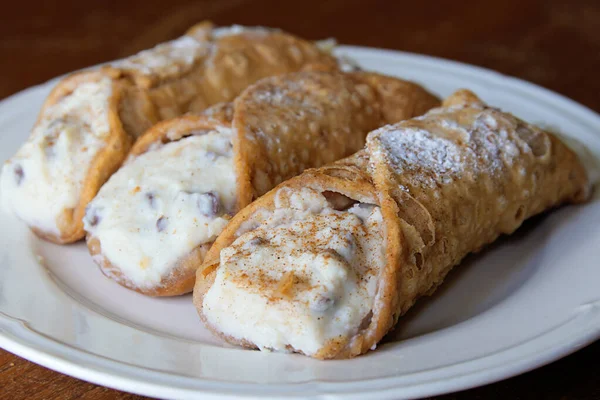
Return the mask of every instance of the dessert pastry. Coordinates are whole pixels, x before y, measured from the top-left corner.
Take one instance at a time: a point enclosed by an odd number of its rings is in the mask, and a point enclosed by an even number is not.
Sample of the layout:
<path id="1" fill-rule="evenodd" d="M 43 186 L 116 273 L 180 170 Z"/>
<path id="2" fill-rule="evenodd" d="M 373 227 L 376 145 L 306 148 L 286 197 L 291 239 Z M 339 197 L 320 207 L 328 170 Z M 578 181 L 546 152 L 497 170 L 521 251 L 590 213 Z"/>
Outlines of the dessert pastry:
<path id="1" fill-rule="evenodd" d="M 221 104 L 210 108 L 200 115 L 188 115 L 158 124 L 136 142 L 126 163 L 108 181 L 89 205 L 84 220 L 90 252 L 105 274 L 125 286 L 148 295 L 163 296 L 182 294 L 193 290 L 195 271 L 211 244 L 237 211 L 284 180 L 298 174 L 308 167 L 320 166 L 350 155 L 363 147 L 366 133 L 388 122 L 385 111 L 388 101 L 398 105 L 393 117 L 406 118 L 419 115 L 440 103 L 436 98 L 417 85 L 381 75 L 347 74 L 341 72 L 307 71 L 266 78 L 249 87 L 231 104 Z"/>
<path id="2" fill-rule="evenodd" d="M 200 111 L 213 104 L 231 100 L 249 85 L 264 77 L 296 71 L 312 63 L 328 68 L 335 68 L 336 60 L 329 54 L 320 50 L 317 45 L 277 30 L 262 28 L 228 28 L 214 29 L 206 22 L 193 27 L 185 36 L 98 69 L 73 74 L 60 82 L 47 98 L 29 139 L 4 166 L 1 181 L 3 203 L 41 237 L 57 243 L 69 243 L 84 237 L 82 219 L 85 208 L 101 186 L 121 164 L 133 140 L 159 121 L 178 116 L 191 111 Z"/>
<path id="3" fill-rule="evenodd" d="M 554 136 L 497 109 L 489 107 L 469 91 L 459 91 L 445 100 L 442 106 L 420 117 L 383 127 L 369 134 L 365 149 L 342 161 L 308 171 L 283 183 L 238 213 L 214 243 L 197 274 L 194 301 L 202 319 L 212 331 L 231 343 L 266 350 L 301 353 L 318 359 L 347 358 L 362 354 L 375 347 L 419 297 L 433 293 L 451 269 L 469 253 L 478 251 L 504 234 L 511 234 L 529 217 L 564 203 L 577 203 L 588 199 L 589 187 L 585 170 L 575 154 Z"/>

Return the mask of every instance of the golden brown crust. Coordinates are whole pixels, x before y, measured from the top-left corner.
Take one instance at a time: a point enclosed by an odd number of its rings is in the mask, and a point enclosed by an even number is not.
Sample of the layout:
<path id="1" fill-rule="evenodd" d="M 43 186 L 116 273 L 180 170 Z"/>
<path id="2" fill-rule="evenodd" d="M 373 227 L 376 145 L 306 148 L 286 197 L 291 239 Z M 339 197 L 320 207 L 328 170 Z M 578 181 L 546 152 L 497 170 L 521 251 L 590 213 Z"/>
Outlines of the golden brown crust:
<path id="1" fill-rule="evenodd" d="M 237 198 L 240 209 L 284 180 L 298 174 L 307 168 L 324 165 L 354 153 L 363 146 L 366 133 L 380 125 L 382 121 L 378 103 L 373 89 L 366 84 L 357 84 L 345 74 L 338 72 L 316 72 L 312 71 L 265 78 L 245 91 L 234 101 L 234 157 L 237 180 Z"/>
<path id="2" fill-rule="evenodd" d="M 376 95 L 376 89 L 350 75 L 335 71 L 324 72 L 312 71 L 278 76 L 264 79 L 248 88 L 234 103 L 220 103 L 206 110 L 201 114 L 191 114 L 158 123 L 137 140 L 130 153 L 130 159 L 145 152 L 154 144 L 178 140 L 196 131 L 233 127 L 234 158 L 238 180 L 238 207 L 242 208 L 250 203 L 254 197 L 270 189 L 282 180 L 298 174 L 308 167 L 317 167 L 351 154 L 363 146 L 366 133 L 387 122 L 380 111 L 384 99 L 406 108 L 406 112 L 399 109 L 395 116 L 404 115 L 414 116 L 413 112 L 421 112 L 422 107 L 412 103 L 427 104 L 433 96 L 399 80 L 378 75 L 380 80 L 398 81 L 397 89 L 386 97 Z M 338 171 L 347 168 L 340 165 L 329 169 Z M 408 101 L 400 101 L 395 97 L 401 97 L 406 94 Z M 265 182 L 257 182 L 256 176 L 262 176 Z M 169 293 L 181 294 L 174 289 L 169 289 Z M 196 265 L 202 264 L 195 258 Z"/>
<path id="3" fill-rule="evenodd" d="M 172 65 L 148 72 L 117 63 L 103 67 L 96 71 L 72 74 L 61 81 L 50 94 L 41 110 L 39 120 L 48 107 L 72 92 L 80 83 L 108 76 L 113 82 L 113 94 L 110 100 L 110 124 L 111 128 L 106 145 L 91 164 L 89 175 L 85 181 L 78 206 L 74 209 L 65 209 L 57 222 L 60 231 L 59 235 L 41 231 L 38 227 L 30 227 L 41 238 L 62 244 L 76 241 L 84 237 L 81 219 L 88 202 L 93 198 L 101 186 L 122 163 L 133 140 L 160 121 L 179 116 L 187 112 L 200 112 L 214 103 L 230 101 L 250 84 L 264 77 L 298 70 L 312 63 L 336 67 L 336 60 L 330 55 L 321 51 L 312 43 L 279 31 L 258 34 L 251 31 L 214 38 L 212 23 L 204 22 L 191 28 L 186 34 L 201 44 L 196 59 L 189 65 L 183 63 L 176 68 Z M 226 118 L 226 114 L 219 114 L 216 118 Z M 225 106 L 219 112 L 224 113 L 229 109 Z"/>
<path id="4" fill-rule="evenodd" d="M 125 82 L 132 87 L 138 88 L 142 93 L 146 93 L 149 89 L 158 87 L 162 85 L 167 85 L 187 76 L 194 73 L 196 68 L 202 65 L 209 53 L 208 47 L 211 42 L 211 37 L 214 25 L 208 21 L 204 21 L 193 26 L 189 29 L 182 38 L 187 36 L 195 40 L 199 46 L 198 54 L 189 54 L 189 57 L 196 57 L 192 63 L 184 62 L 174 63 L 163 67 L 150 70 L 141 70 L 133 65 L 124 64 L 120 61 L 114 62 L 100 67 L 101 71 L 112 78 L 118 80 Z M 144 64 L 139 52 L 125 59 L 126 60 L 134 60 L 134 64 Z M 157 46 L 163 46 L 168 45 L 168 41 Z M 167 47 L 163 51 L 168 52 Z"/>
<path id="5" fill-rule="evenodd" d="M 235 164 L 237 178 L 238 204 L 240 209 L 278 184 L 310 167 L 315 167 L 327 164 L 349 155 L 362 148 L 365 133 L 379 126 L 419 115 L 440 104 L 439 99 L 414 83 L 374 73 L 347 74 L 337 71 L 308 71 L 290 75 L 276 76 L 262 80 L 246 89 L 234 102 L 235 114 L 233 124 L 236 134 L 234 138 Z M 277 140 L 273 140 L 275 131 Z"/>
<path id="6" fill-rule="evenodd" d="M 231 101 L 242 91 L 251 84 L 265 77 L 297 71 L 310 64 L 324 65 L 335 69 L 338 62 L 330 55 L 320 51 L 314 44 L 280 31 L 274 31 L 257 33 L 253 30 L 214 38 L 210 25 L 203 25 L 192 29 L 187 33 L 206 45 L 192 65 L 181 65 L 176 74 L 171 71 L 149 73 L 116 65 L 104 67 L 105 73 L 128 84 L 127 96 L 124 100 L 124 108 L 134 116 L 127 124 L 131 129 L 130 133 L 136 138 L 158 121 L 177 117 L 187 112 L 199 112 L 215 103 Z"/>
<path id="7" fill-rule="evenodd" d="M 215 327 L 210 325 L 203 314 L 203 298 L 213 283 L 218 268 L 220 251 L 231 244 L 239 235 L 242 224 L 250 230 L 249 220 L 258 209 L 272 210 L 275 194 L 280 187 L 294 188 L 309 187 L 324 191 L 339 192 L 355 200 L 371 202 L 380 206 L 385 224 L 385 268 L 380 272 L 378 288 L 369 324 L 345 340 L 331 341 L 313 356 L 322 359 L 353 357 L 364 353 L 375 346 L 420 296 L 431 294 L 442 282 L 447 273 L 469 252 L 477 251 L 500 235 L 512 233 L 526 218 L 565 202 L 579 203 L 590 195 L 586 172 L 574 153 L 553 136 L 504 113 L 488 108 L 471 92 L 460 91 L 445 100 L 444 105 L 456 107 L 446 111 L 446 118 L 452 118 L 476 129 L 484 129 L 473 139 L 465 140 L 457 130 L 438 123 L 437 114 L 423 120 L 416 119 L 385 127 L 369 135 L 367 148 L 351 157 L 326 167 L 308 171 L 297 177 L 283 183 L 238 213 L 215 242 L 198 271 L 194 293 L 194 303 L 202 319 L 210 330 L 232 343 L 252 348 L 254 344 L 224 335 Z M 432 151 L 432 159 L 422 153 L 415 159 L 401 159 L 419 144 L 411 140 L 404 143 L 401 136 L 386 142 L 389 135 L 404 135 L 409 128 L 416 128 L 448 141 L 465 161 L 468 169 L 463 176 L 445 180 L 451 172 L 440 173 L 436 169 L 443 160 L 445 169 L 450 161 L 434 157 L 449 157 L 445 150 L 437 154 L 435 148 L 424 148 L 422 152 Z M 485 142 L 508 139 L 507 148 L 499 148 L 497 157 L 510 157 L 514 154 L 511 145 L 521 148 L 519 157 L 504 159 L 502 166 L 487 158 L 496 151 Z M 485 109 L 500 126 L 486 120 L 488 114 L 481 114 Z M 471 140 L 479 140 L 485 137 L 485 141 L 467 144 Z M 364 200 L 366 194 L 377 198 Z"/>
<path id="8" fill-rule="evenodd" d="M 440 101 L 438 97 L 430 93 L 421 86 L 413 82 L 393 77 L 371 72 L 360 71 L 351 73 L 351 76 L 358 81 L 366 83 L 370 86 L 375 89 L 381 108 L 383 118 L 386 123 L 393 123 L 405 120 L 423 114 L 429 110 L 440 105 Z"/>
<path id="9" fill-rule="evenodd" d="M 522 149 L 520 155 L 510 163 L 504 161 L 504 167 L 490 168 L 494 160 L 485 157 L 489 148 L 470 145 L 454 131 L 426 121 L 408 121 L 402 126 L 428 129 L 436 135 L 450 140 L 466 158 L 471 150 L 478 158 L 468 161 L 472 175 L 461 178 L 460 183 L 441 185 L 442 194 L 436 195 L 440 189 L 414 183 L 413 176 L 424 176 L 430 169 L 419 165 L 411 172 L 395 170 L 393 159 L 388 157 L 380 139 L 387 134 L 384 130 L 370 137 L 368 145 L 370 154 L 379 154 L 376 160 L 372 160 L 373 169 L 371 173 L 379 194 L 390 245 L 387 254 L 388 265 L 380 285 L 380 291 L 389 301 L 379 303 L 382 307 L 369 328 L 370 338 L 363 343 L 361 354 L 365 352 L 391 329 L 420 296 L 432 294 L 443 281 L 448 272 L 470 252 L 478 251 L 501 235 L 513 233 L 527 218 L 563 203 L 578 203 L 585 200 L 589 194 L 586 172 L 575 154 L 553 136 L 504 113 L 488 108 L 472 91 L 460 90 L 442 102 L 444 107 L 455 107 L 457 121 L 471 124 L 477 129 L 489 129 L 487 140 L 494 141 L 493 135 L 501 136 L 500 131 L 516 135 L 509 141 Z M 495 128 L 478 126 L 474 121 L 482 110 L 489 110 L 501 125 Z"/>

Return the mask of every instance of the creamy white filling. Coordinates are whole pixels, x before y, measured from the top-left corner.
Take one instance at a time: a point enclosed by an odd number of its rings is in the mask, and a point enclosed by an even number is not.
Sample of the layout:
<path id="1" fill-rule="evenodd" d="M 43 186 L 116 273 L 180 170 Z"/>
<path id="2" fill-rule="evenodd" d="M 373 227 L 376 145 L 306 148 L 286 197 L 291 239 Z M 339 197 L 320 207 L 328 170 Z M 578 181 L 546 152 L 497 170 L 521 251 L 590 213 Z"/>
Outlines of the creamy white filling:
<path id="1" fill-rule="evenodd" d="M 39 122 L 34 128 L 29 139 L 19 150 L 14 157 L 6 162 L 2 169 L 1 188 L 4 207 L 14 213 L 28 224 L 49 233 L 58 234 L 57 219 L 64 210 L 78 206 L 81 190 L 92 160 L 105 145 L 105 141 L 109 131 L 109 99 L 112 93 L 112 86 L 109 77 L 96 82 L 81 83 L 72 93 L 46 109 Z"/>
<path id="2" fill-rule="evenodd" d="M 320 192 L 307 188 L 297 191 L 282 189 L 277 193 L 275 211 L 269 215 L 260 212 L 260 226 L 243 234 L 230 246 L 221 251 L 220 265 L 216 273 L 215 281 L 204 297 L 203 312 L 208 322 L 226 335 L 254 343 L 260 348 L 277 351 L 299 351 L 312 356 L 336 339 L 342 340 L 355 334 L 368 317 L 373 305 L 376 288 L 376 277 L 383 264 L 382 216 L 379 207 L 358 203 L 343 211 L 334 210 Z"/>
<path id="3" fill-rule="evenodd" d="M 89 205 L 84 220 L 85 229 L 100 241 L 103 256 L 132 284 L 140 288 L 151 288 L 159 285 L 172 271 L 177 261 L 199 245 L 213 241 L 226 225 L 235 205 L 235 176 L 232 158 L 231 130 L 223 130 L 204 132 L 162 145 L 131 160 L 112 176 Z"/>

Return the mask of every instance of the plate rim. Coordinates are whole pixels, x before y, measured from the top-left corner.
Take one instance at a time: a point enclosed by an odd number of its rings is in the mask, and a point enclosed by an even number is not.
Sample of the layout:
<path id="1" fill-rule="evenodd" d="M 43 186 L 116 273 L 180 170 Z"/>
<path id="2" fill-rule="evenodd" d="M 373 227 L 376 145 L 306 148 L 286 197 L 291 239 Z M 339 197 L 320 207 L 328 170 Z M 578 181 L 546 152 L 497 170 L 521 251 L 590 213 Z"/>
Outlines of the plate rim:
<path id="1" fill-rule="evenodd" d="M 189 378 L 207 387 L 191 389 L 171 384 L 155 383 L 148 379 L 141 379 L 132 372 L 148 371 L 142 367 L 130 365 L 79 349 L 46 336 L 29 327 L 26 322 L 7 316 L 0 311 L 0 347 L 21 357 L 64 374 L 86 381 L 136 394 L 185 399 L 196 397 L 201 389 L 204 397 L 210 399 L 222 399 L 233 395 L 248 398 L 278 397 L 284 394 L 288 396 L 295 393 L 276 391 L 250 393 L 246 390 L 251 386 L 277 390 L 280 384 L 262 385 L 238 382 L 223 382 L 200 378 Z M 599 303 L 592 305 L 593 313 L 581 312 L 582 316 L 593 322 L 593 327 L 579 329 L 579 335 L 571 333 L 570 340 L 557 347 L 522 360 L 514 360 L 503 365 L 421 383 L 400 387 L 392 382 L 399 379 L 398 375 L 368 380 L 380 383 L 379 389 L 370 387 L 362 392 L 353 386 L 351 393 L 347 390 L 331 390 L 331 386 L 319 381 L 311 381 L 311 394 L 295 392 L 297 397 L 333 397 L 351 394 L 355 397 L 372 396 L 379 398 L 395 398 L 399 396 L 428 396 L 466 389 L 508 378 L 542 366 L 568 355 L 600 339 Z M 414 53 L 380 48 L 342 45 L 336 50 L 341 53 L 365 54 L 419 64 L 427 64 L 432 67 L 448 69 L 464 74 L 470 71 L 475 74 L 474 79 L 498 82 L 524 94 L 536 94 L 536 100 L 542 99 L 548 105 L 562 104 L 563 112 L 584 120 L 589 124 L 600 126 L 600 114 L 590 108 L 551 90 L 524 80 L 486 68 L 456 61 Z M 12 104 L 12 108 L 18 110 L 18 105 L 31 94 L 54 84 L 61 77 L 57 77 L 40 84 L 27 88 L 0 101 L 0 107 Z M 120 365 L 132 370 L 129 375 L 117 375 L 113 365 Z M 307 382 L 284 384 L 290 390 L 307 387 Z M 65 357 L 68 353 L 88 361 L 82 365 Z M 166 376 L 178 376 L 162 371 L 156 373 Z M 572 325 L 569 320 L 557 329 Z M 238 387 L 234 394 L 227 386 Z M 477 358 L 463 363 L 477 362 Z M 344 383 L 336 383 L 339 388 Z M 495 357 L 488 355 L 482 358 Z"/>

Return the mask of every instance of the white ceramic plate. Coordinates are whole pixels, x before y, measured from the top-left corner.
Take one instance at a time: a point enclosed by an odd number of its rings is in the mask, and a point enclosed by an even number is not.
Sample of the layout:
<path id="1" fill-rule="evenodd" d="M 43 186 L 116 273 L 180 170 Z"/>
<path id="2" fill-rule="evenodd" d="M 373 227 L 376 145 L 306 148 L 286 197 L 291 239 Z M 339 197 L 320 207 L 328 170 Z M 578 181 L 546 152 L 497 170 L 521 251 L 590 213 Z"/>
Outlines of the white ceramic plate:
<path id="1" fill-rule="evenodd" d="M 446 283 L 433 298 L 423 300 L 401 320 L 397 331 L 373 352 L 352 360 L 323 362 L 296 355 L 274 354 L 231 348 L 211 336 L 201 324 L 188 296 L 169 299 L 152 299 L 124 289 L 103 276 L 91 260 L 83 243 L 63 247 L 39 241 L 15 217 L 0 213 L 0 346 L 32 361 L 73 376 L 113 388 L 163 398 L 220 398 L 232 396 L 263 398 L 270 397 L 374 398 L 378 399 L 418 397 L 463 389 L 509 377 L 552 361 L 579 349 L 600 336 L 600 201 L 598 197 L 586 206 L 566 207 L 528 223 L 512 237 L 501 239 L 484 253 L 469 258 L 449 276 Z M 485 100 L 530 121 L 550 126 L 583 142 L 597 158 L 600 153 L 600 117 L 577 103 L 534 85 L 487 70 L 443 60 L 397 52 L 344 46 L 340 51 L 358 60 L 362 67 L 415 80 L 443 97 L 461 86 L 474 90 Z M 55 82 L 50 82 L 18 94 L 0 103 L 0 161 L 11 156 L 26 138 L 44 98 Z"/>

